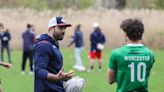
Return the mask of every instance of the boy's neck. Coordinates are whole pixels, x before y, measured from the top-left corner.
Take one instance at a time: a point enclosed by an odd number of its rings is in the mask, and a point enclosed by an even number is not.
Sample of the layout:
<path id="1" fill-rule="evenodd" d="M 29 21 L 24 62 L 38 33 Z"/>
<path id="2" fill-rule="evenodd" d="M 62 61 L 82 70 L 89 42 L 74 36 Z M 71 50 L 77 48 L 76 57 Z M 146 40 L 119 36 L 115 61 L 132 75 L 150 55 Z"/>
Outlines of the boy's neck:
<path id="1" fill-rule="evenodd" d="M 127 44 L 140 44 L 141 42 L 141 40 L 131 41 L 133 40 L 129 40 L 128 39 Z"/>

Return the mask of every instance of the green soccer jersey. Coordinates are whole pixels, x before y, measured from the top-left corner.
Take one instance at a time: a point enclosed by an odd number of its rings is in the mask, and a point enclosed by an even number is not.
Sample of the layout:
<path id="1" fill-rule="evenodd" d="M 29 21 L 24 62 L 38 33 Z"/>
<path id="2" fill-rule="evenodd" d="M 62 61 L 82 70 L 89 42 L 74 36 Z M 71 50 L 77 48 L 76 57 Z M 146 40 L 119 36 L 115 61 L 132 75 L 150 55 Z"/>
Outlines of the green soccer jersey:
<path id="1" fill-rule="evenodd" d="M 118 92 L 132 92 L 135 90 L 141 90 L 135 92 L 147 92 L 148 90 L 148 83 L 150 72 L 151 69 L 155 60 L 154 57 L 153 52 L 149 49 L 144 46 L 145 45 L 139 44 L 127 44 L 127 45 L 120 47 L 122 48 L 118 48 L 114 50 L 113 50 L 110 56 L 109 68 L 115 70 L 116 72 L 117 91 Z"/>

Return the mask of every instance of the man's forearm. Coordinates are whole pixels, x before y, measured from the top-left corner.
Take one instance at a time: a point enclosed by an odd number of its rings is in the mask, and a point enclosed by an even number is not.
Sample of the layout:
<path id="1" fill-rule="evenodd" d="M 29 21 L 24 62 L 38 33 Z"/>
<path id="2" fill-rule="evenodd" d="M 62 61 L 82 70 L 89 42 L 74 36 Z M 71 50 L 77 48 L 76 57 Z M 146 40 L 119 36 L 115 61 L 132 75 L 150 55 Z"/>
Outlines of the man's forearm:
<path id="1" fill-rule="evenodd" d="M 49 80 L 58 81 L 59 79 L 57 76 L 57 75 L 50 73 L 48 73 L 47 78 Z"/>

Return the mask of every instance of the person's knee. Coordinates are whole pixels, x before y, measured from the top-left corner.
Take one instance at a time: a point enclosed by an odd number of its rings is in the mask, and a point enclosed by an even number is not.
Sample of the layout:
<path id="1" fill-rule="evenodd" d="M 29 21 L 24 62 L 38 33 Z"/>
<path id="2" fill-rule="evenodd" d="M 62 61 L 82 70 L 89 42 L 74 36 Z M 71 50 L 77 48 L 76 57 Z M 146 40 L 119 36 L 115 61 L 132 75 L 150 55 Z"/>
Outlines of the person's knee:
<path id="1" fill-rule="evenodd" d="M 90 62 L 93 63 L 95 62 L 95 59 L 92 58 L 91 60 L 90 58 Z"/>

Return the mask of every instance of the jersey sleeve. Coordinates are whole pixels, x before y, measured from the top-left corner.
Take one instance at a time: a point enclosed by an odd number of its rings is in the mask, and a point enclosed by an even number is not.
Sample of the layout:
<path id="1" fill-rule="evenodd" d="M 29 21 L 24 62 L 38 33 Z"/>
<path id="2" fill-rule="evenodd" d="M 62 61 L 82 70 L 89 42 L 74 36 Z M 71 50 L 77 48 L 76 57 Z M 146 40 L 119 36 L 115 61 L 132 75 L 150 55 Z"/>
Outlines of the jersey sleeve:
<path id="1" fill-rule="evenodd" d="M 34 54 L 34 58 L 35 68 L 34 67 L 35 72 L 35 76 L 40 77 L 38 78 L 46 79 L 49 72 L 48 73 L 47 69 L 49 58 L 49 53 L 50 51 L 47 44 L 43 43 L 40 44 L 35 46 Z"/>
<path id="2" fill-rule="evenodd" d="M 155 61 L 155 57 L 153 52 L 150 50 L 151 60 L 151 69 Z"/>
<path id="3" fill-rule="evenodd" d="M 112 52 L 109 59 L 109 68 L 115 70 L 116 70 L 117 65 L 116 62 L 116 55 L 115 51 L 112 51 Z"/>

